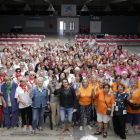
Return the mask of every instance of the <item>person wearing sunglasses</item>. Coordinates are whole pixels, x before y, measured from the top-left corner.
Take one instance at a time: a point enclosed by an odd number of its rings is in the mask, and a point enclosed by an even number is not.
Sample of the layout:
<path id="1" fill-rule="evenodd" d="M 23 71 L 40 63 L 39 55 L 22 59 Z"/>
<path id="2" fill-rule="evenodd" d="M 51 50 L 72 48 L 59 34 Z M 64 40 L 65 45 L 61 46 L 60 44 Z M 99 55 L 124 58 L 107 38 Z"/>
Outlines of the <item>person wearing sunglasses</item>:
<path id="1" fill-rule="evenodd" d="M 43 120 L 43 116 L 45 111 L 46 106 L 47 106 L 49 110 L 50 108 L 50 104 L 49 100 L 48 91 L 46 87 L 44 85 L 43 87 L 44 78 L 42 77 L 38 77 L 37 80 L 37 86 L 35 86 L 32 90 L 32 92 L 30 92 L 30 96 L 32 99 L 32 114 L 33 112 L 32 119 L 33 117 L 32 123 L 33 131 L 31 132 L 31 136 L 33 136 L 36 132 L 36 128 L 38 115 L 39 113 L 38 129 L 41 132 L 43 132 L 42 125 Z"/>
<path id="2" fill-rule="evenodd" d="M 117 73 L 117 74 L 121 75 L 122 72 L 125 71 L 128 73 L 129 73 L 129 67 L 128 70 L 125 66 L 125 65 L 123 61 L 119 61 L 119 66 L 118 66 L 116 71 Z"/>
<path id="3" fill-rule="evenodd" d="M 30 71 L 29 76 L 29 80 L 28 82 L 30 85 L 32 89 L 35 85 L 36 78 L 35 77 L 36 75 L 34 71 Z"/>
<path id="4" fill-rule="evenodd" d="M 32 101 L 29 95 L 29 92 L 31 92 L 31 87 L 29 83 L 28 83 L 26 78 L 25 76 L 21 76 L 19 79 L 20 84 L 19 85 L 16 90 L 15 97 L 16 98 L 18 103 L 19 103 L 19 107 L 21 115 L 23 126 L 24 124 L 23 131 L 26 131 L 27 127 L 26 118 L 25 120 L 26 112 L 28 117 L 29 123 L 29 130 L 32 131 L 32 109 L 31 105 Z"/>
<path id="5" fill-rule="evenodd" d="M 18 84 L 19 84 L 19 77 L 23 76 L 22 75 L 21 72 L 21 68 L 17 68 L 16 70 L 15 77 L 13 80 L 15 82 Z"/>
<path id="6" fill-rule="evenodd" d="M 5 126 L 4 130 L 6 130 L 10 128 L 11 127 L 10 112 L 12 115 L 12 124 L 14 128 L 15 131 L 17 129 L 18 119 L 18 106 L 17 99 L 15 97 L 16 88 L 18 87 L 18 84 L 12 81 L 10 76 L 5 76 L 4 78 L 4 82 L 6 82 L 1 85 L 1 97 L 3 106 L 4 118 Z"/>

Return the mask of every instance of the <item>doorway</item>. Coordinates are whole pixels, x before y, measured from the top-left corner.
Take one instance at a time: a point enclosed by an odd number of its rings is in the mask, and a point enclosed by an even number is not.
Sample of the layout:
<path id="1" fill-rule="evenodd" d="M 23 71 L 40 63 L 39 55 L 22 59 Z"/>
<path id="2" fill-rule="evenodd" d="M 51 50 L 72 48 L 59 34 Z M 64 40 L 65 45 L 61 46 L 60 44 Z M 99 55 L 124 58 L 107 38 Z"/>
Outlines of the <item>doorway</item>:
<path id="1" fill-rule="evenodd" d="M 61 33 L 59 34 L 70 33 L 78 33 L 79 31 L 79 19 L 77 18 L 58 18 L 57 21 L 58 25 L 57 23 L 57 32 Z"/>

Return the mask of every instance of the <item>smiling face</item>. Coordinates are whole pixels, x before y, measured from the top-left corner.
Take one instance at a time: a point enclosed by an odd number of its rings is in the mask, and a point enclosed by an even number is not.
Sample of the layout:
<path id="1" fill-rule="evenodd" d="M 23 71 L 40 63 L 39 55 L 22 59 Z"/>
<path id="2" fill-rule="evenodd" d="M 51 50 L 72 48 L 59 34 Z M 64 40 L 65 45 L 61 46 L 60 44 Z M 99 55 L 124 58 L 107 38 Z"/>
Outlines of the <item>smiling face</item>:
<path id="1" fill-rule="evenodd" d="M 132 89 L 136 89 L 137 87 L 137 82 L 131 82 L 131 87 Z"/>
<path id="2" fill-rule="evenodd" d="M 119 85 L 118 88 L 119 93 L 122 93 L 124 90 L 123 86 L 121 85 Z"/>

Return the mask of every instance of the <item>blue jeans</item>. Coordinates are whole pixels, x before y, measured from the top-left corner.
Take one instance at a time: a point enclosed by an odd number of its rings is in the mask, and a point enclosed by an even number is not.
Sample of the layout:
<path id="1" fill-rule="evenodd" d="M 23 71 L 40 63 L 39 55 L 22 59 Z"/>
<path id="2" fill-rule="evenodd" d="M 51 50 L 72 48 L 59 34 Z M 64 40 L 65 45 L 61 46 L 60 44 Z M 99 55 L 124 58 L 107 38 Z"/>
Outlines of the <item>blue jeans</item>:
<path id="1" fill-rule="evenodd" d="M 73 113 L 73 109 L 75 108 L 71 107 L 73 108 L 68 108 L 60 106 L 60 116 L 61 124 L 65 124 L 65 116 L 67 111 L 67 123 L 70 124 L 71 124 Z"/>
<path id="2" fill-rule="evenodd" d="M 44 111 L 45 113 L 45 107 L 41 107 L 43 106 L 41 104 L 40 108 L 32 108 L 32 118 L 33 116 L 32 120 L 32 124 L 33 130 L 36 130 L 36 127 L 38 114 L 39 112 L 39 118 L 38 127 L 41 127 L 42 126 Z"/>

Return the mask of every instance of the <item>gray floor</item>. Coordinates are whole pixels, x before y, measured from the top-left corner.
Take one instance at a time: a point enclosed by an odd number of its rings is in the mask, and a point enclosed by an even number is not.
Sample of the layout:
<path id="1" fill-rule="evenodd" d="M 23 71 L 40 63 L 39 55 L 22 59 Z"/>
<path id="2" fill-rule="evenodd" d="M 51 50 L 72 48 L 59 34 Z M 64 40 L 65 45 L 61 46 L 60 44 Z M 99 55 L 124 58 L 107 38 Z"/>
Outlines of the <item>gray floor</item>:
<path id="1" fill-rule="evenodd" d="M 80 138 L 85 135 L 85 136 L 89 135 L 93 135 L 96 131 L 97 126 L 96 128 L 94 125 L 93 130 L 88 130 L 86 126 L 86 119 L 85 117 L 84 129 L 83 131 L 79 131 L 79 129 L 75 128 L 73 133 L 70 133 L 67 131 L 62 135 L 59 134 L 60 128 L 59 131 L 50 130 L 49 122 L 49 118 L 47 118 L 45 123 L 43 123 L 43 130 L 44 130 L 42 134 L 41 135 L 37 129 L 37 133 L 35 136 L 31 137 L 30 134 L 29 130 L 28 130 L 25 132 L 22 131 L 20 119 L 19 120 L 19 125 L 18 130 L 14 131 L 13 128 L 8 129 L 10 130 L 5 131 L 4 132 L 2 127 L 0 130 L 0 140 L 8 140 L 6 139 L 15 140 L 15 139 L 22 140 L 32 140 L 30 139 L 39 140 L 37 139 L 46 140 L 46 139 L 59 140 L 61 136 L 62 138 L 63 136 L 64 140 L 76 140 L 75 136 L 76 136 Z M 70 43 L 71 45 L 75 42 L 74 35 L 67 34 L 63 35 L 53 34 L 46 34 L 46 39 L 45 37 L 44 41 L 48 41 L 50 40 L 53 45 L 55 43 L 53 42 L 59 39 L 61 42 Z M 137 54 L 140 53 L 140 44 L 136 43 L 137 44 L 130 44 L 122 43 L 123 45 L 123 49 L 128 49 L 128 50 L 130 54 L 133 53 Z M 112 121 L 110 121 L 110 125 L 108 129 L 108 135 L 107 139 L 110 140 L 117 140 L 121 139 L 119 137 L 115 137 L 114 131 L 113 130 Z M 135 136 L 134 133 L 134 127 L 130 125 L 130 129 L 127 138 L 127 140 L 131 140 L 133 139 L 140 140 L 140 136 Z M 100 136 L 98 136 L 98 140 L 102 140 L 104 139 L 102 135 Z M 0 47 L 0 51 L 3 51 L 1 50 L 5 47 Z M 43 45 L 43 42 L 40 42 L 39 45 Z M 120 42 L 119 44 L 121 44 Z"/>

